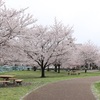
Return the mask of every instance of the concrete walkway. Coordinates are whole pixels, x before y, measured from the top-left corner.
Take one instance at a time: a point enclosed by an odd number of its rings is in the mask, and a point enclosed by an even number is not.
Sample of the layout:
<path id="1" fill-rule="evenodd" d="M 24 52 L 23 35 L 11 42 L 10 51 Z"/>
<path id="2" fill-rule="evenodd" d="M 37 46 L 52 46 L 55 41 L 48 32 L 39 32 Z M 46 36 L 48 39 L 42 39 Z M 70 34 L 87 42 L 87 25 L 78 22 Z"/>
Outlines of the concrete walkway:
<path id="1" fill-rule="evenodd" d="M 35 91 L 34 91 L 24 98 L 24 100 L 96 100 L 96 99 L 93 94 L 91 90 L 91 86 L 94 82 L 99 81 L 100 81 L 100 76 L 97 76 L 95 77 L 81 78 L 69 80 L 62 81 L 46 85 L 40 88 Z"/>

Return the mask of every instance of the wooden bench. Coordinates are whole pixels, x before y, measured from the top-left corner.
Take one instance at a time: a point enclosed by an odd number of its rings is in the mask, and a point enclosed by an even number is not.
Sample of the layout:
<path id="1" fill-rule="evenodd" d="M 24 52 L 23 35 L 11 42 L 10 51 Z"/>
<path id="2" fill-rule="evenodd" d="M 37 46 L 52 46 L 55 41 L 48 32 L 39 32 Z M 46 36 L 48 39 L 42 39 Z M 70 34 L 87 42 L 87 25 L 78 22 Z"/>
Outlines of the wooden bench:
<path id="1" fill-rule="evenodd" d="M 14 84 L 15 84 L 15 80 L 18 78 L 9 78 L 9 81 L 10 79 L 13 83 Z"/>
<path id="2" fill-rule="evenodd" d="M 16 79 L 15 81 L 18 85 L 22 85 L 23 79 Z"/>
<path id="3" fill-rule="evenodd" d="M 0 82 L 1 83 L 5 86 L 9 85 L 7 84 L 11 82 L 10 81 L 3 80 L 1 81 Z"/>
<path id="4" fill-rule="evenodd" d="M 68 71 L 68 75 L 80 75 L 80 72 L 74 71 Z"/>

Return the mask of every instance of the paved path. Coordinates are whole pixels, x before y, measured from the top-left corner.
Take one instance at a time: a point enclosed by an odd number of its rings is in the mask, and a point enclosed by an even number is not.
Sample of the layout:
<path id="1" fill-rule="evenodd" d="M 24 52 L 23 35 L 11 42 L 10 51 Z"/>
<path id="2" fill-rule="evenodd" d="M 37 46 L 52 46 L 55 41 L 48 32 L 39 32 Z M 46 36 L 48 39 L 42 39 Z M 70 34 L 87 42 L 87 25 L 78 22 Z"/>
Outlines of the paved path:
<path id="1" fill-rule="evenodd" d="M 35 91 L 34 91 L 24 98 L 24 100 L 96 100 L 96 99 L 93 94 L 91 90 L 91 84 L 97 81 L 100 81 L 100 76 L 96 76 L 96 77 L 83 78 L 68 80 L 58 82 L 46 85 L 40 88 Z"/>

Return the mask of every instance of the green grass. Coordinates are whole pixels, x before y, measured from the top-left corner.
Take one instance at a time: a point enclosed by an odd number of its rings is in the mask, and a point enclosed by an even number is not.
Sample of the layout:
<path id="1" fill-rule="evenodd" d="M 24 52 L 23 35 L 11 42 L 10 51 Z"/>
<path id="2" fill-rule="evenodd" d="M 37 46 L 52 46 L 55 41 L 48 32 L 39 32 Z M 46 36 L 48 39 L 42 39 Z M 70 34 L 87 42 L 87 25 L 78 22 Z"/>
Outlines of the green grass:
<path id="1" fill-rule="evenodd" d="M 61 71 L 61 73 L 56 73 L 52 71 L 48 72 L 46 70 L 46 78 L 40 78 L 40 73 L 41 75 L 40 71 L 35 71 L 37 72 L 31 71 L 14 71 L 12 72 L 0 73 L 1 74 L 7 74 L 16 75 L 14 76 L 21 79 L 25 79 L 23 80 L 24 82 L 25 83 L 21 86 L 14 86 L 16 87 L 12 86 L 14 87 L 9 86 L 5 87 L 0 87 L 0 100 L 18 100 L 26 94 L 30 92 L 31 91 L 35 90 L 35 89 L 39 88 L 39 87 L 49 83 L 58 81 L 70 79 L 74 78 L 87 77 L 92 76 L 96 76 L 100 75 L 100 74 L 99 70 L 98 72 L 90 72 L 86 73 L 82 72 L 81 73 L 80 75 L 67 75 L 67 72 L 65 71 Z"/>
<path id="2" fill-rule="evenodd" d="M 94 82 L 93 88 L 95 89 L 93 89 L 95 93 L 93 94 L 95 94 L 97 99 L 100 100 L 100 82 L 96 82 L 95 84 Z"/>

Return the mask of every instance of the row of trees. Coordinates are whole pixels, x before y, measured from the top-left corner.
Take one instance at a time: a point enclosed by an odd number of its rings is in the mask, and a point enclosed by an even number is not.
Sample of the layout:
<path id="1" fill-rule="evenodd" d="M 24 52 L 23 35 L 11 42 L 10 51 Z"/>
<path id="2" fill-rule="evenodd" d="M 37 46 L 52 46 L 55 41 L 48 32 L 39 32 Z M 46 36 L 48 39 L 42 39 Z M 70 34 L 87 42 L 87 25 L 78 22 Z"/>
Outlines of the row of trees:
<path id="1" fill-rule="evenodd" d="M 99 54 L 100 56 L 99 50 L 97 47 L 90 43 L 82 45 L 77 46 L 74 42 L 75 39 L 72 36 L 73 31 L 73 27 L 63 25 L 62 23 L 57 21 L 55 18 L 54 23 L 54 24 L 48 27 L 44 27 L 41 25 L 37 25 L 36 23 L 36 19 L 34 19 L 32 15 L 24 13 L 26 9 L 22 9 L 19 11 L 17 11 L 13 9 L 7 9 L 3 1 L 1 0 L 0 1 L 0 63 L 3 64 L 22 64 L 27 65 L 25 64 L 39 66 L 41 67 L 41 77 L 45 77 L 45 70 L 48 66 L 53 65 L 56 67 L 58 66 L 60 69 L 60 66 L 66 67 L 70 67 L 70 66 L 74 67 L 79 65 L 83 65 L 93 63 L 95 63 L 99 65 Z"/>

